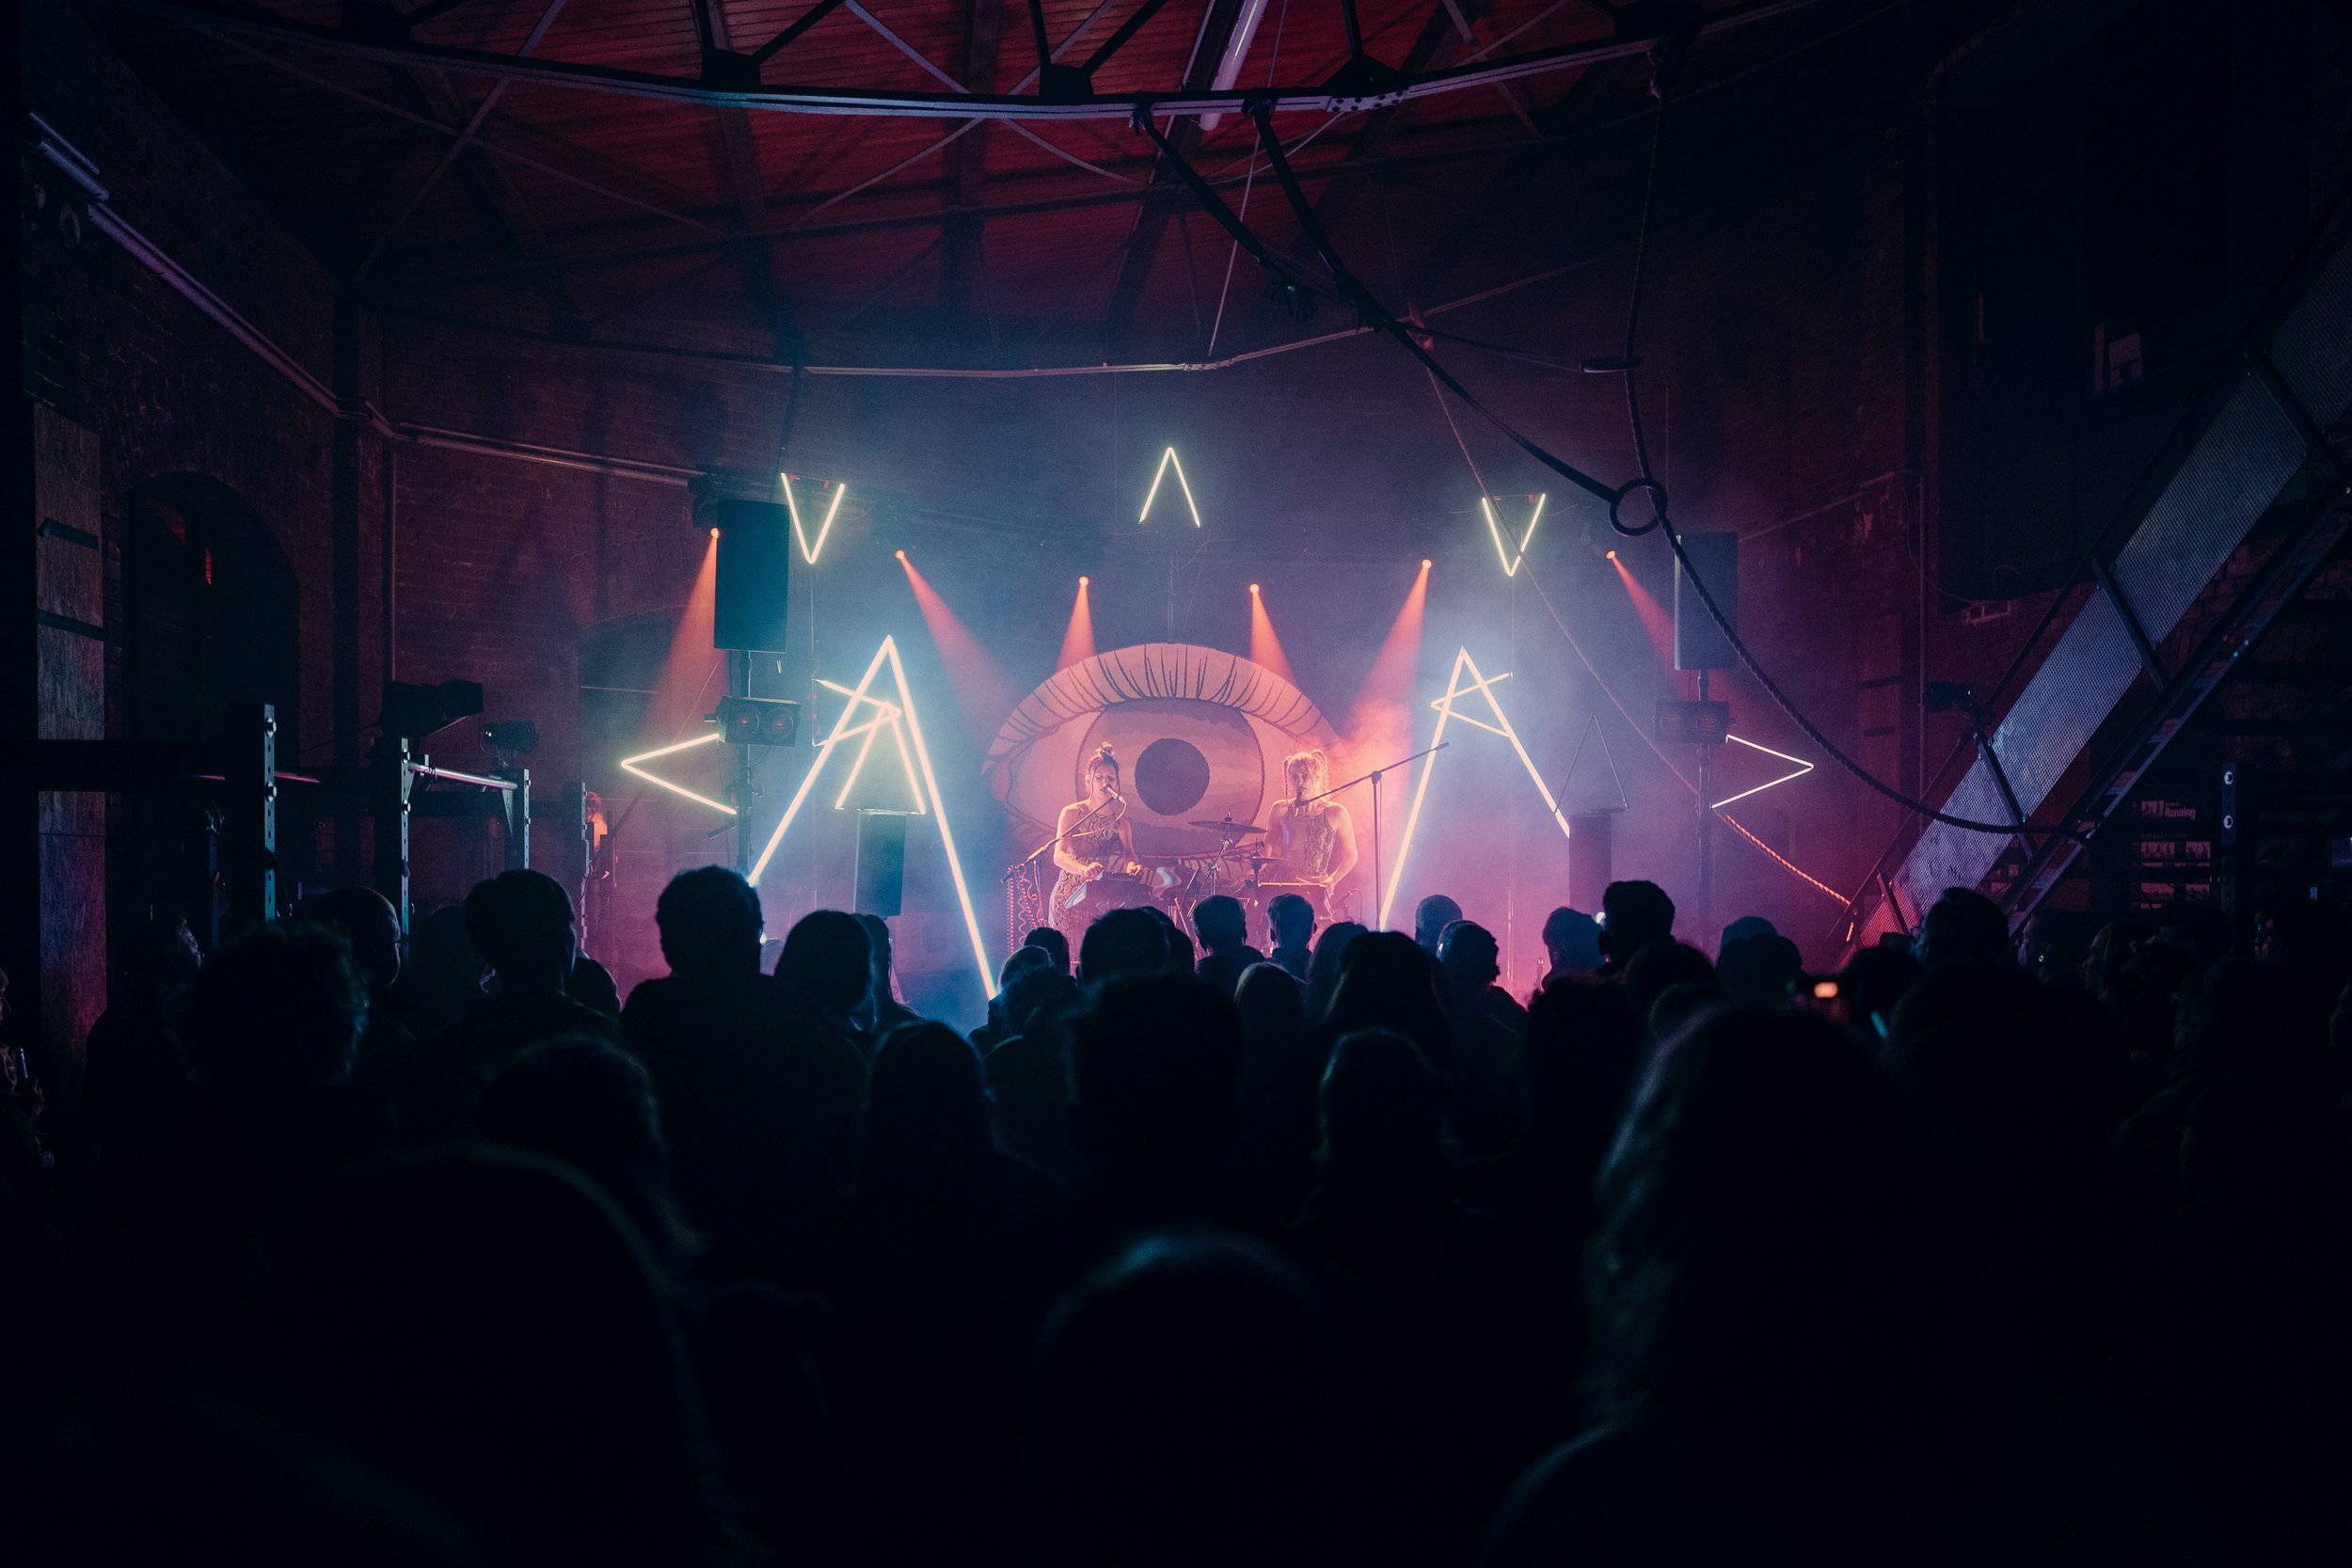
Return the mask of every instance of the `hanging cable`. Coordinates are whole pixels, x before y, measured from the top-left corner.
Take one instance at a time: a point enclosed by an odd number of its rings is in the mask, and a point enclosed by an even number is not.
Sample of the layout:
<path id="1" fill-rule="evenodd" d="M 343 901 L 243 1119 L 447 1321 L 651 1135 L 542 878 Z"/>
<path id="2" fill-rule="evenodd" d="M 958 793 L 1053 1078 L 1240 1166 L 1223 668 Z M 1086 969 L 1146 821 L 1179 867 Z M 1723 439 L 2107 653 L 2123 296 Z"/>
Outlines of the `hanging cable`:
<path id="1" fill-rule="evenodd" d="M 1587 369 L 1621 373 L 1625 379 L 1629 424 L 1639 473 L 1612 501 L 1611 527 L 1624 537 L 1638 537 L 1654 530 L 1662 531 L 1690 586 L 1747 672 L 1792 721 L 1851 775 L 1882 797 L 1943 825 L 2004 837 L 2024 837 L 2028 831 L 2023 822 L 1993 823 L 1960 816 L 1937 809 L 1878 778 L 1840 747 L 1790 699 L 1740 636 L 1694 566 L 1671 518 L 1668 492 L 1655 475 L 1648 453 L 1639 401 L 1637 351 L 1640 309 L 1645 282 L 1657 182 L 1668 107 L 1668 87 L 1661 62 L 1651 87 L 1658 100 L 1645 181 L 1622 359 L 1589 363 Z M 1651 521 L 1630 526 L 1622 517 L 1621 500 L 1637 491 L 1647 494 L 1654 508 Z M 2042 830 L 2077 838 L 2084 836 L 2067 828 Z"/>

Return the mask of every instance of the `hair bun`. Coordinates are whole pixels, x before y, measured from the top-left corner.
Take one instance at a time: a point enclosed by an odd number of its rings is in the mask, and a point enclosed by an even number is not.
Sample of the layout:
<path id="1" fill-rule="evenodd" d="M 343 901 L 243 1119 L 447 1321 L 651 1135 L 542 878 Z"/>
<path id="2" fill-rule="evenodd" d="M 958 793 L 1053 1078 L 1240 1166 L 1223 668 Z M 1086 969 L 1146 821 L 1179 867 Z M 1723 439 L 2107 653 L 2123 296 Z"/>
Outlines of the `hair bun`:
<path id="1" fill-rule="evenodd" d="M 1116 766 L 1118 760 L 1114 747 L 1108 741 L 1098 745 L 1090 760 L 1092 762 L 1105 762 Z"/>

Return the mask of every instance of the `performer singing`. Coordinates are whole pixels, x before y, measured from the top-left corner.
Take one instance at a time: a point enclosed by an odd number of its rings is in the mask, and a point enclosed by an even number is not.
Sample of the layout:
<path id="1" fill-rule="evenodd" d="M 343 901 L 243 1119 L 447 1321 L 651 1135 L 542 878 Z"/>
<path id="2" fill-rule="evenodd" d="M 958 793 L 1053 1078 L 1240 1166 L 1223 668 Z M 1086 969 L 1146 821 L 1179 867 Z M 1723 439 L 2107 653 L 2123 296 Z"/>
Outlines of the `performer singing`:
<path id="1" fill-rule="evenodd" d="M 1059 873 L 1051 899 L 1052 923 L 1068 937 L 1072 953 L 1077 953 L 1085 928 L 1103 911 L 1091 906 L 1074 908 L 1079 895 L 1108 873 L 1134 879 L 1143 870 L 1135 858 L 1132 825 L 1126 820 L 1126 804 L 1120 792 L 1120 769 L 1114 749 L 1105 742 L 1088 761 L 1084 769 L 1086 797 L 1060 809 L 1053 857 Z"/>
<path id="2" fill-rule="evenodd" d="M 1291 879 L 1321 887 L 1319 901 L 1326 918 L 1332 918 L 1332 893 L 1358 863 L 1359 857 L 1352 819 L 1346 807 L 1334 799 L 1315 799 L 1329 788 L 1327 756 L 1319 747 L 1290 755 L 1283 764 L 1290 797 L 1273 805 L 1268 816 L 1269 853 L 1286 867 Z"/>

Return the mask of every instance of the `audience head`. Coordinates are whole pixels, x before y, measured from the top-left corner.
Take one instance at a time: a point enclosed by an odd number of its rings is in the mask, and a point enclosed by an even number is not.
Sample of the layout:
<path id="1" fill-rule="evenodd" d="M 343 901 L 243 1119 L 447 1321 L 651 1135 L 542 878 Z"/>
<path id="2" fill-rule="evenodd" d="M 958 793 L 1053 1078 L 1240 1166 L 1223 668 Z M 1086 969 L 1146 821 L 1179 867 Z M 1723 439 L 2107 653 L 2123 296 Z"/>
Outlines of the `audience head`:
<path id="1" fill-rule="evenodd" d="M 870 1082 L 864 1161 L 864 1185 L 949 1167 L 987 1152 L 992 1145 L 990 1107 L 978 1056 L 965 1038 L 946 1024 L 927 1021 L 900 1025 L 885 1037 L 874 1059 Z"/>
<path id="2" fill-rule="evenodd" d="M 204 962 L 202 952 L 183 917 L 156 915 L 141 921 L 123 969 L 122 980 L 134 996 L 146 1001 L 169 1002 L 183 998 Z"/>
<path id="3" fill-rule="evenodd" d="M 1183 975 L 1194 974 L 1198 964 L 1198 950 L 1190 935 L 1165 911 L 1154 905 L 1147 906 L 1145 911 L 1162 927 L 1163 939 L 1167 945 L 1167 955 L 1164 966 L 1165 973 Z"/>
<path id="4" fill-rule="evenodd" d="M 1831 1014 L 1852 1028 L 1881 1037 L 1890 1028 L 1902 997 L 1923 972 L 1919 960 L 1906 949 L 1891 946 L 1875 946 L 1858 950 L 1836 976 L 1837 998 Z"/>
<path id="5" fill-rule="evenodd" d="M 1041 946 L 1024 945 L 1009 955 L 1000 968 L 998 978 L 999 996 L 1023 974 L 1033 972 L 1059 972 L 1059 967 L 1054 962 L 1052 955 Z"/>
<path id="6" fill-rule="evenodd" d="M 422 913 L 413 920 L 406 963 L 404 970 L 404 991 L 415 988 L 427 997 L 463 1000 L 479 994 L 487 965 L 468 931 L 464 907 L 453 906 Z"/>
<path id="7" fill-rule="evenodd" d="M 1037 1026 L 1041 1017 L 1075 1000 L 1079 993 L 1077 982 L 1065 973 L 1049 965 L 1024 970 L 1001 995 L 1003 1023 L 1011 1034 L 1031 1033 Z"/>
<path id="8" fill-rule="evenodd" d="M 1367 1029 L 1345 1035 L 1337 1042 L 1321 1084 L 1322 1160 L 1327 1174 L 1383 1183 L 1425 1180 L 1431 1172 L 1442 1170 L 1446 1160 L 1441 1134 L 1447 1101 L 1446 1083 L 1409 1038 L 1391 1030 Z"/>
<path id="9" fill-rule="evenodd" d="M 893 941 L 888 924 L 882 916 L 860 911 L 854 917 L 868 938 L 869 972 L 873 992 L 878 998 L 889 998 L 893 993 Z"/>
<path id="10" fill-rule="evenodd" d="M 1107 1188 L 1178 1191 L 1198 1185 L 1236 1131 L 1241 1054 L 1240 1025 L 1234 1005 L 1190 976 L 1158 974 L 1122 977 L 1096 985 L 1089 1006 L 1073 1021 L 1069 1059 L 1073 1135 L 1093 1174 Z"/>
<path id="11" fill-rule="evenodd" d="M 1200 946 L 1212 954 L 1245 945 L 1248 939 L 1246 912 L 1237 898 L 1224 895 L 1213 895 L 1195 902 L 1192 911 L 1193 927 Z"/>
<path id="12" fill-rule="evenodd" d="M 2006 916 L 1994 901 L 1967 888 L 1948 887 L 1923 915 L 1915 950 L 1922 964 L 1931 969 L 1948 963 L 2014 962 L 2015 953 Z"/>
<path id="13" fill-rule="evenodd" d="M 1452 1064 L 1451 1030 L 1438 999 L 1437 967 L 1429 954 L 1401 932 L 1367 932 L 1345 949 L 1340 980 L 1323 1022 L 1343 1033 L 1362 1028 L 1391 1028 L 1410 1037 L 1429 1060 L 1442 1069 Z"/>
<path id="14" fill-rule="evenodd" d="M 1455 900 L 1444 895 L 1430 895 L 1421 899 L 1415 909 L 1413 939 L 1424 951 L 1434 957 L 1437 953 L 1442 934 L 1447 926 L 1463 918 L 1463 911 Z"/>
<path id="15" fill-rule="evenodd" d="M 1718 942 L 1718 959 L 1735 942 L 1753 938 L 1777 935 L 1777 927 L 1768 919 L 1759 915 L 1747 915 L 1737 918 L 1725 926 Z"/>
<path id="16" fill-rule="evenodd" d="M 757 972 L 764 922 L 758 893 L 737 872 L 725 866 L 705 865 L 674 876 L 659 897 L 655 916 L 664 958 L 674 973 L 685 974 Z"/>
<path id="17" fill-rule="evenodd" d="M 1031 1560 L 1042 1568 L 1093 1568 L 1112 1562 L 1159 1568 L 1212 1563 L 1238 1568 L 1320 1568 L 1351 1560 L 1348 1393 L 1332 1330 L 1312 1291 L 1289 1263 L 1248 1242 L 1207 1238 L 1143 1241 L 1065 1299 L 1048 1323 L 1026 1401 L 1032 1513 L 1040 1532 Z"/>
<path id="18" fill-rule="evenodd" d="M 1716 970 L 1724 989 L 1733 1002 L 1771 1007 L 1786 1004 L 1803 974 L 1803 958 L 1794 942 L 1770 931 L 1730 940 L 1721 948 Z"/>
<path id="19" fill-rule="evenodd" d="M 1721 986 L 1714 967 L 1698 949 L 1687 943 L 1669 941 L 1649 943 L 1640 949 L 1625 969 L 1623 978 L 1629 1001 L 1637 1016 L 1646 1021 L 1657 999 L 1672 986 L 1689 984 L 1721 994 Z"/>
<path id="20" fill-rule="evenodd" d="M 368 994 L 341 934 L 318 926 L 274 923 L 260 927 L 225 945 L 198 974 L 190 995 L 185 1045 L 189 1066 L 200 1084 L 241 1099 L 276 1099 L 315 1092 L 343 1082 L 351 1072 L 366 1015 Z"/>
<path id="21" fill-rule="evenodd" d="M 473 945 L 499 976 L 503 991 L 533 987 L 560 990 L 577 955 L 576 928 L 571 902 L 562 884 L 541 872 L 513 868 L 476 885 L 465 901 L 465 928 Z"/>
<path id="22" fill-rule="evenodd" d="M 1603 1222 L 1590 1265 L 1599 1402 L 1608 1418 L 1635 1423 L 1717 1464 L 1765 1464 L 1792 1445 L 1805 1465 L 1831 1452 L 1866 1458 L 1888 1423 L 1938 1418 L 1928 1386 L 1941 1342 L 1935 1312 L 1947 1294 L 1935 1272 L 1941 1245 L 1897 1093 L 1867 1053 L 1824 1020 L 1808 1014 L 1724 1007 L 1707 1015 L 1661 1047 L 1626 1116 L 1599 1182 Z"/>
<path id="23" fill-rule="evenodd" d="M 1109 911 L 1090 924 L 1081 941 L 1077 980 L 1088 988 L 1118 977 L 1159 973 L 1168 967 L 1170 927 L 1153 910 L 1129 909 Z"/>
<path id="24" fill-rule="evenodd" d="M 1544 923 L 1540 938 L 1546 949 L 1550 972 L 1555 974 L 1575 974 L 1598 969 L 1602 961 L 1598 922 L 1588 914 L 1565 906 L 1553 910 Z"/>
<path id="25" fill-rule="evenodd" d="M 1672 899 L 1655 883 L 1645 880 L 1627 880 L 1609 883 L 1603 895 L 1597 944 L 1605 961 L 1621 971 L 1642 948 L 1672 938 L 1676 911 Z"/>
<path id="26" fill-rule="evenodd" d="M 703 1431 L 660 1280 L 614 1206 L 572 1171 L 532 1155 L 452 1153 L 371 1168 L 322 1185 L 282 1215 L 268 1239 L 267 1342 L 292 1394 L 309 1403 L 330 1434 L 457 1508 L 511 1563 L 533 1564 L 710 1563 L 726 1544 Z"/>
<path id="27" fill-rule="evenodd" d="M 1304 1033 L 1306 1022 L 1302 985 L 1286 970 L 1269 961 L 1250 965 L 1241 975 L 1234 995 L 1248 1062 L 1254 1068 L 1264 1069 Z"/>
<path id="28" fill-rule="evenodd" d="M 301 907 L 302 919 L 339 932 L 351 947 L 354 961 L 372 994 L 379 996 L 393 985 L 401 974 L 403 935 L 397 912 L 390 901 L 373 888 L 353 886 L 330 890 L 305 901 Z"/>
<path id="29" fill-rule="evenodd" d="M 804 916 L 790 929 L 775 968 L 775 977 L 801 997 L 828 1013 L 845 1014 L 867 995 L 871 983 L 870 945 L 866 931 L 855 916 L 839 911 L 818 910 Z"/>
<path id="30" fill-rule="evenodd" d="M 1313 905 L 1297 894 L 1282 894 L 1270 900 L 1266 907 L 1266 916 L 1273 945 L 1281 948 L 1304 948 L 1310 943 L 1316 921 Z"/>
<path id="31" fill-rule="evenodd" d="M 1467 1003 L 1482 993 L 1499 978 L 1501 972 L 1499 945 L 1487 928 L 1468 920 L 1455 920 L 1441 934 L 1436 955 L 1456 1003 Z"/>
<path id="32" fill-rule="evenodd" d="M 1062 931 L 1053 926 L 1041 926 L 1031 930 L 1023 937 L 1023 946 L 1041 948 L 1053 958 L 1056 967 L 1066 974 L 1071 971 L 1071 956 L 1067 938 Z"/>
<path id="33" fill-rule="evenodd" d="M 1327 925 L 1316 940 L 1310 961 L 1304 1001 L 1309 1023 L 1318 1022 L 1327 1012 L 1341 980 L 1346 952 L 1358 939 L 1369 934 L 1366 927 L 1351 921 L 1340 921 Z"/>
<path id="34" fill-rule="evenodd" d="M 499 1072 L 485 1088 L 475 1119 L 485 1140 L 547 1156 L 586 1176 L 628 1219 L 655 1259 L 666 1268 L 676 1268 L 693 1249 L 695 1243 L 675 1209 L 669 1187 L 668 1160 L 650 1076 L 634 1056 L 607 1041 L 589 1037 L 565 1037 L 534 1044 Z"/>

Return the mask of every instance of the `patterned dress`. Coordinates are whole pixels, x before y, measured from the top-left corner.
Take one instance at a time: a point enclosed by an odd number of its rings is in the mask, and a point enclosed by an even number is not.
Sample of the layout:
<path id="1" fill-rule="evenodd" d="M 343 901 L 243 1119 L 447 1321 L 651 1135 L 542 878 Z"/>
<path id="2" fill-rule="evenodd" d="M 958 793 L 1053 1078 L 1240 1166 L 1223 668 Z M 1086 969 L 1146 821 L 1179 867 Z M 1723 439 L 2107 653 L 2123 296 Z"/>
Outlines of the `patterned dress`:
<path id="1" fill-rule="evenodd" d="M 1072 900 L 1089 885 L 1084 878 L 1065 868 L 1059 872 L 1050 901 L 1053 925 L 1066 936 L 1074 961 L 1087 927 L 1103 911 L 1089 905 L 1073 910 Z M 1124 848 L 1119 832 L 1123 816 L 1099 820 L 1084 829 L 1071 833 L 1063 841 L 1063 847 L 1077 861 L 1111 864 L 1124 859 Z"/>

